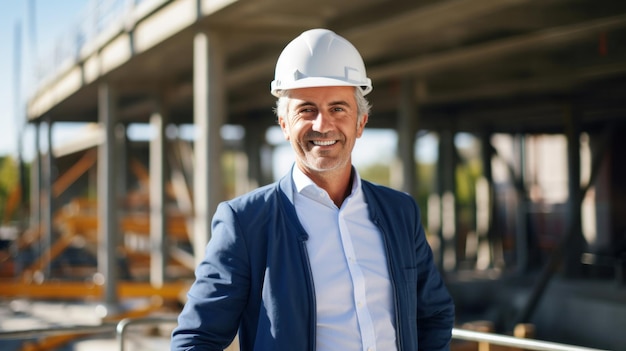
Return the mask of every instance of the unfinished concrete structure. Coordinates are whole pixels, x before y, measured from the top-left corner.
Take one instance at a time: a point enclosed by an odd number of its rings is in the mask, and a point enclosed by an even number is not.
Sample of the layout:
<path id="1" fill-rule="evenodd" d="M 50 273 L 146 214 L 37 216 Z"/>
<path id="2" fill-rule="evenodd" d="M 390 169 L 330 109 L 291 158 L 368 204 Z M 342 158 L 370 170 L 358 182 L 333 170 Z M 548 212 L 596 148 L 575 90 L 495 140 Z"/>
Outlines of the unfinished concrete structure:
<path id="1" fill-rule="evenodd" d="M 119 283 L 138 273 L 119 271 L 120 248 L 126 248 L 125 258 L 134 259 L 130 248 L 148 245 L 143 261 L 150 287 L 157 289 L 180 277 L 188 277 L 210 237 L 210 218 L 217 203 L 234 194 L 225 192 L 222 158 L 226 150 L 238 150 L 246 156 L 235 177 L 242 190 L 272 181 L 262 158 L 267 128 L 275 124 L 269 87 L 276 59 L 287 41 L 309 28 L 326 26 L 350 40 L 361 51 L 374 86 L 370 99 L 374 107 L 368 128 L 385 128 L 397 131 L 400 188 L 416 196 L 420 186 L 415 167 L 415 139 L 426 130 L 437 135 L 439 143 L 436 179 L 426 220 L 436 253 L 456 301 L 460 319 L 491 319 L 504 331 L 517 322 L 535 322 L 538 337 L 596 347 L 615 348 L 626 343 L 619 331 L 626 323 L 624 272 L 626 245 L 624 142 L 618 135 L 626 130 L 626 4 L 622 1 L 555 0 L 535 2 L 516 0 L 379 1 L 192 0 L 127 2 L 99 34 L 79 41 L 75 53 L 44 80 L 28 103 L 28 119 L 37 129 L 61 122 L 95 122 L 98 127 L 91 145 L 98 153 L 81 153 L 85 172 L 89 161 L 98 168 L 87 181 L 97 185 L 97 208 L 82 206 L 81 219 L 91 210 L 94 220 L 82 229 L 72 229 L 96 243 L 97 271 L 104 281 L 102 299 L 113 307 L 119 302 Z M 54 221 L 71 200 L 54 196 L 54 159 L 51 152 L 36 159 L 31 218 L 41 228 L 37 237 L 42 248 L 40 260 L 29 264 L 45 281 L 55 274 L 49 270 L 53 258 L 69 245 L 69 240 L 52 250 L 63 236 Z M 481 179 L 474 196 L 483 200 L 471 209 L 472 220 L 459 219 L 457 167 L 463 160 L 453 141 L 459 133 L 471 134 L 480 143 Z M 537 168 L 552 163 L 564 163 L 565 198 L 547 204 L 543 195 L 552 184 L 541 180 Z M 128 143 L 127 128 L 134 124 L 149 124 L 154 132 L 146 150 Z M 194 125 L 193 149 L 167 133 L 184 125 Z M 539 139 L 556 134 L 566 140 L 562 154 Z M 241 127 L 244 136 L 232 142 L 220 133 L 225 125 Z M 593 215 L 593 241 L 584 236 L 584 208 Z M 512 152 L 507 158 L 495 144 L 494 137 L 507 135 Z M 508 179 L 504 182 L 494 179 L 493 164 L 503 160 Z M 470 238 L 486 250 L 467 251 Z M 149 198 L 132 197 L 140 188 Z M 131 243 L 138 234 L 150 239 Z M 582 200 L 591 199 L 593 205 L 585 207 Z"/>

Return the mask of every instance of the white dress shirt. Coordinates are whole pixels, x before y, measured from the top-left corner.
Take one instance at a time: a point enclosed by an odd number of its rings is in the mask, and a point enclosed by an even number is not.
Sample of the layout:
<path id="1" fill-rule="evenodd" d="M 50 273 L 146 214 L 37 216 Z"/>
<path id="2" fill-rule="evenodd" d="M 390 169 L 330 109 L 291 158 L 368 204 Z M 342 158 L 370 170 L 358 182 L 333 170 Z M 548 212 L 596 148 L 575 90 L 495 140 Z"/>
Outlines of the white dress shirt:
<path id="1" fill-rule="evenodd" d="M 370 221 L 367 205 L 362 192 L 360 177 L 355 169 L 351 194 L 344 201 L 341 208 L 337 208 L 325 190 L 317 186 L 295 166 L 292 176 L 295 186 L 294 203 L 299 220 L 310 237 L 306 244 L 315 288 L 317 315 L 316 351 L 391 351 L 396 350 L 395 317 L 391 283 L 389 277 L 387 262 L 381 234 L 376 226 Z"/>

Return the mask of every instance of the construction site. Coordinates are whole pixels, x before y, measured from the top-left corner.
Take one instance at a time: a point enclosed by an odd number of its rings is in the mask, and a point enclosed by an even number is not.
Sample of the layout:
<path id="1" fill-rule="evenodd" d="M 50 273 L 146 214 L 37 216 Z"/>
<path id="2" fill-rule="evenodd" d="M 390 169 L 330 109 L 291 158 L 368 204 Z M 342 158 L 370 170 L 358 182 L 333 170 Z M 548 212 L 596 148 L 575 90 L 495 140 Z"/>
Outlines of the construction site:
<path id="1" fill-rule="evenodd" d="M 169 338 L 211 234 L 211 218 L 219 203 L 281 178 L 276 164 L 292 164 L 276 151 L 286 144 L 272 136 L 276 126 L 275 99 L 269 92 L 277 57 L 290 40 L 309 28 L 328 28 L 345 37 L 360 50 L 374 87 L 368 98 L 373 106 L 365 134 L 393 136 L 392 158 L 356 166 L 363 178 L 412 194 L 422 209 L 424 227 L 438 265 L 457 308 L 451 351 L 520 350 L 626 350 L 626 140 L 619 136 L 626 131 L 626 2 L 621 0 L 347 0 L 343 1 L 231 0 L 90 0 L 91 12 L 61 45 L 65 54 L 50 62 L 26 104 L 26 123 L 36 131 L 35 156 L 28 166 L 20 165 L 21 181 L 6 196 L 0 234 L 0 350 L 169 350 Z M 69 124 L 78 125 L 75 137 L 54 145 L 51 135 L 54 128 Z M 427 144 L 432 158 L 419 157 Z"/>

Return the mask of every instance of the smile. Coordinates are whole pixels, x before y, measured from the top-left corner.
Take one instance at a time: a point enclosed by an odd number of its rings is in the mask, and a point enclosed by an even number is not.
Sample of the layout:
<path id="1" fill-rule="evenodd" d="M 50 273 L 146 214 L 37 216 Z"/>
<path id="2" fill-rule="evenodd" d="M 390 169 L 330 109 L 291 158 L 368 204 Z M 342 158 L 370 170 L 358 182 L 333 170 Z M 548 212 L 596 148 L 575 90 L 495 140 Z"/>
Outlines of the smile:
<path id="1" fill-rule="evenodd" d="M 316 140 L 311 142 L 317 146 L 328 146 L 332 145 L 336 143 L 336 140 L 322 141 Z"/>

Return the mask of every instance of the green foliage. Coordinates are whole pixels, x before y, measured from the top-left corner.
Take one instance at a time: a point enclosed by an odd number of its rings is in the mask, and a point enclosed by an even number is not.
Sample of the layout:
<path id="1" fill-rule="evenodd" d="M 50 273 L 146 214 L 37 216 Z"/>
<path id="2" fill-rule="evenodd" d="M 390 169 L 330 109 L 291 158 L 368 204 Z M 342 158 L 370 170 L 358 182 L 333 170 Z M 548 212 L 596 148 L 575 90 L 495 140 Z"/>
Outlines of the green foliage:
<path id="1" fill-rule="evenodd" d="M 479 159 L 473 159 L 464 164 L 459 164 L 456 169 L 456 184 L 458 220 L 461 227 L 472 228 L 475 226 L 475 220 L 476 184 L 478 179 L 482 173 L 482 168 Z"/>
<path id="2" fill-rule="evenodd" d="M 416 172 L 418 181 L 417 198 L 416 200 L 421 210 L 423 223 L 427 223 L 428 209 L 428 199 L 430 195 L 436 191 L 436 185 L 437 165 L 434 163 L 416 163 Z"/>
<path id="3" fill-rule="evenodd" d="M 7 211 L 7 202 L 9 198 L 14 191 L 19 191 L 19 168 L 17 163 L 11 156 L 0 158 L 0 212 L 1 214 L 0 219 L 4 219 L 5 215 L 5 211 Z"/>
<path id="4" fill-rule="evenodd" d="M 237 154 L 234 152 L 225 152 L 222 157 L 221 163 L 224 188 L 223 190 L 224 192 L 223 196 L 229 199 L 237 195 L 235 192 L 236 184 L 236 160 Z"/>
<path id="5" fill-rule="evenodd" d="M 430 194 L 436 191 L 436 164 L 432 163 L 417 163 L 416 166 L 416 171 L 418 182 L 418 193 L 420 197 L 425 196 L 426 198 Z"/>
<path id="6" fill-rule="evenodd" d="M 374 183 L 382 185 L 389 186 L 390 184 L 390 170 L 388 165 L 384 164 L 379 164 L 377 163 L 366 167 L 362 167 L 357 170 L 362 178 Z"/>
<path id="7" fill-rule="evenodd" d="M 481 175 L 482 170 L 480 160 L 473 160 L 467 163 L 458 165 L 456 169 L 456 184 L 457 200 L 460 205 L 472 205 L 475 200 L 475 186 L 478 179 Z"/>
<path id="8" fill-rule="evenodd" d="M 11 189 L 19 184 L 19 171 L 17 162 L 11 156 L 0 158 L 0 188 L 4 190 Z"/>

